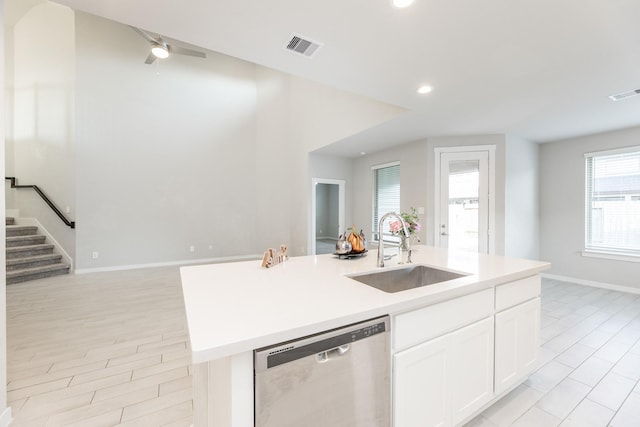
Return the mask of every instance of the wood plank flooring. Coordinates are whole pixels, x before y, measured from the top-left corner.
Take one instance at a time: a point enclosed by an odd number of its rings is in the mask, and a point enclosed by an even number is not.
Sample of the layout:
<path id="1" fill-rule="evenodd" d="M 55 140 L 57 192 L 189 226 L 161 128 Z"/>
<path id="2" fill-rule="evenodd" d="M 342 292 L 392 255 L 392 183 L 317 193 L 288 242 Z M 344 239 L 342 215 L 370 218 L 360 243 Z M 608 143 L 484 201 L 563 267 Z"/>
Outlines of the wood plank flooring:
<path id="1" fill-rule="evenodd" d="M 192 422 L 192 384 L 189 344 L 178 267 L 63 276 L 7 286 L 8 400 L 14 416 L 13 426 L 41 427 L 69 426 L 190 426 Z"/>
<path id="2" fill-rule="evenodd" d="M 169 267 L 94 274 L 62 276 L 7 286 L 8 397 L 15 419 L 12 425 L 17 427 L 190 426 L 192 422 L 192 384 L 189 344 L 178 267 Z M 469 423 L 470 427 L 625 426 L 640 427 L 640 296 L 543 279 L 540 368 L 523 384 Z"/>

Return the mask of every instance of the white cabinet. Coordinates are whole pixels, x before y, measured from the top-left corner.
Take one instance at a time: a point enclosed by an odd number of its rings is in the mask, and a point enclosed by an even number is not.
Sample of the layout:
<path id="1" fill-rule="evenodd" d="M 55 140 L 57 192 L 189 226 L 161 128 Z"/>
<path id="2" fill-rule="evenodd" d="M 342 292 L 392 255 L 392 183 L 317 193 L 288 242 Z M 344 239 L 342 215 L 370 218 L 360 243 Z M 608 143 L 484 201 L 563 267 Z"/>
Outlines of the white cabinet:
<path id="1" fill-rule="evenodd" d="M 537 367 L 539 342 L 540 320 L 540 298 L 536 298 L 504 311 L 495 314 L 495 391 L 497 395 L 519 383 Z"/>
<path id="2" fill-rule="evenodd" d="M 458 330 L 394 354 L 394 427 L 416 427 L 449 426 L 458 424 L 493 398 L 493 337 L 494 331 L 493 316 Z"/>
<path id="3" fill-rule="evenodd" d="M 457 425 L 462 421 L 474 413 L 493 398 L 494 364 L 494 331 L 493 318 L 489 318 L 460 330 L 452 334 L 453 348 L 452 379 L 453 383 L 452 394 L 453 425 Z"/>

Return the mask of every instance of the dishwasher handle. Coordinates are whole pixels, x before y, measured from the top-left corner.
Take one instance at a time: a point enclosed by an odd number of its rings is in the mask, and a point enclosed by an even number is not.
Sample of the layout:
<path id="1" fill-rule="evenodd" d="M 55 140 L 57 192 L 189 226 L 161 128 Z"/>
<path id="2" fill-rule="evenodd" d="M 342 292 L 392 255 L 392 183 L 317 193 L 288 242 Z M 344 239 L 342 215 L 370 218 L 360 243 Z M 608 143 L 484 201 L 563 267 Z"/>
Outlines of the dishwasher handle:
<path id="1" fill-rule="evenodd" d="M 344 355 L 350 350 L 351 346 L 347 344 L 322 352 L 316 354 L 316 361 L 319 363 L 325 363 L 333 359 L 335 359 Z"/>
<path id="2" fill-rule="evenodd" d="M 352 345 L 359 341 L 369 339 L 380 334 L 389 335 L 390 316 L 382 316 L 373 319 L 322 333 L 264 348 L 254 350 L 254 365 L 255 373 L 263 372 L 269 369 L 307 357 L 315 358 L 319 362 L 342 356 L 349 351 Z"/>

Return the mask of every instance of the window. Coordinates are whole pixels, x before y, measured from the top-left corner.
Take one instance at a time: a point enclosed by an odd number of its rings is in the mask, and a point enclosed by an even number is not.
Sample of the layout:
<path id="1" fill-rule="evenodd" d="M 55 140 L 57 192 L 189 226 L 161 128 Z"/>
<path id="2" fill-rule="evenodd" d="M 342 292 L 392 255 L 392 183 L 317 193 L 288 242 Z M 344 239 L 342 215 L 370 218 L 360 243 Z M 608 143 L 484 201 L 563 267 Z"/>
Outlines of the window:
<path id="1" fill-rule="evenodd" d="M 389 212 L 393 212 L 400 213 L 400 163 L 393 163 L 374 167 L 373 169 L 374 177 L 372 226 L 372 241 L 379 241 L 378 230 L 378 222 L 383 215 Z M 389 234 L 389 221 L 385 221 L 383 229 L 383 235 Z M 399 240 L 390 235 L 383 240 L 395 241 Z"/>
<path id="2" fill-rule="evenodd" d="M 617 255 L 623 255 L 640 256 L 640 147 L 585 154 L 586 164 L 586 241 L 585 246 L 586 252 L 596 252 Z"/>

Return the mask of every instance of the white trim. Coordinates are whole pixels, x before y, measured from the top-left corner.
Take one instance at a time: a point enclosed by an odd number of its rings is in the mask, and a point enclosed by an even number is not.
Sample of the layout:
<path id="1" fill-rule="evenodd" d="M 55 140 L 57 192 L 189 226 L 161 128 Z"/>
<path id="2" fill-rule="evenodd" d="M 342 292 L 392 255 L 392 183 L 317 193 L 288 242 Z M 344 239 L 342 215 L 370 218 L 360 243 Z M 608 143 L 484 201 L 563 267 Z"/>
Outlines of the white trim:
<path id="1" fill-rule="evenodd" d="M 310 255 L 316 255 L 316 184 L 331 184 L 338 185 L 339 192 L 338 197 L 338 233 L 341 233 L 345 228 L 346 223 L 345 216 L 345 193 L 346 181 L 344 180 L 317 178 L 312 178 L 311 189 L 311 205 L 309 237 L 308 241 L 309 243 L 307 253 Z M 337 241 L 337 236 L 335 236 Z"/>
<path id="2" fill-rule="evenodd" d="M 605 259 L 621 261 L 634 262 L 640 262 L 640 255 L 627 254 L 610 252 L 594 250 L 586 249 L 581 252 L 583 257 L 588 257 Z"/>
<path id="3" fill-rule="evenodd" d="M 619 154 L 623 154 L 635 152 L 640 152 L 640 146 L 634 146 L 632 147 L 627 147 L 602 151 L 585 153 L 584 156 L 586 158 L 598 156 L 603 156 Z"/>
<path id="4" fill-rule="evenodd" d="M 51 243 L 55 246 L 54 253 L 61 254 L 65 262 L 70 265 L 70 271 L 73 271 L 73 260 L 71 256 L 64 250 L 62 246 L 43 226 L 36 218 L 15 218 L 15 225 L 38 226 L 38 232 L 46 236 L 47 240 L 47 243 Z"/>
<path id="5" fill-rule="evenodd" d="M 9 426 L 12 420 L 12 418 L 11 407 L 7 407 L 2 413 L 0 416 L 0 427 L 5 427 Z"/>
<path id="6" fill-rule="evenodd" d="M 371 166 L 371 170 L 373 171 L 374 170 L 385 168 L 387 167 L 398 166 L 400 165 L 400 161 L 394 161 L 388 163 L 376 165 Z"/>
<path id="7" fill-rule="evenodd" d="M 240 261 L 255 260 L 261 260 L 263 256 L 261 255 L 255 254 L 253 255 L 233 256 L 202 259 L 186 260 L 168 262 L 117 266 L 97 268 L 81 269 L 75 270 L 75 274 L 83 274 L 101 272 L 107 272 L 127 270 L 150 268 L 187 265 L 200 264 L 208 264 Z"/>
<path id="8" fill-rule="evenodd" d="M 488 186 L 489 199 L 488 214 L 489 218 L 488 225 L 488 250 L 489 254 L 495 254 L 495 242 L 496 238 L 495 225 L 496 210 L 495 206 L 496 196 L 496 187 L 495 183 L 496 179 L 496 163 L 495 159 L 496 145 L 471 145 L 469 146 L 439 147 L 434 147 L 434 174 L 435 172 L 434 187 L 434 246 L 439 247 L 440 243 L 440 202 L 441 190 L 440 186 L 441 182 L 441 154 L 445 153 L 476 152 L 488 152 L 488 177 L 489 181 Z"/>
<path id="9" fill-rule="evenodd" d="M 581 285 L 606 289 L 635 294 L 640 294 L 640 288 L 606 283 L 602 282 L 593 281 L 571 277 L 559 275 L 550 274 L 546 273 L 541 273 L 541 277 L 549 279 L 573 283 Z"/>
<path id="10" fill-rule="evenodd" d="M 434 153 L 439 154 L 445 152 L 466 152 L 487 151 L 496 150 L 496 145 L 467 145 L 469 146 L 435 147 L 434 148 Z"/>

